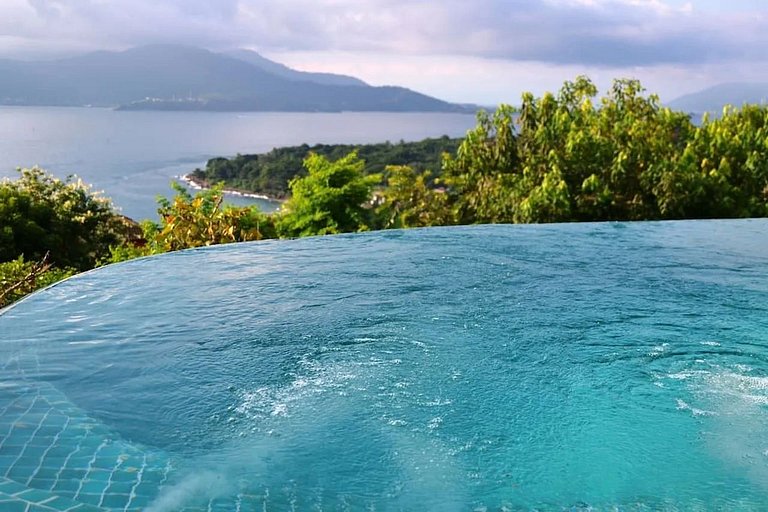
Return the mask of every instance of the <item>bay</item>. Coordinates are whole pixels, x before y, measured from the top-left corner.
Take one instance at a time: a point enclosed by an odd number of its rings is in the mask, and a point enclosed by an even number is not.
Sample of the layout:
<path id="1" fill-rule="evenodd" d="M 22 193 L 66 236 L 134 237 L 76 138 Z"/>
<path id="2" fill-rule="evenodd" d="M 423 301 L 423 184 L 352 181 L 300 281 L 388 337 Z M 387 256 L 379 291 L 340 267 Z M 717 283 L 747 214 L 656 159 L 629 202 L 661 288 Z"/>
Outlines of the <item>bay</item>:
<path id="1" fill-rule="evenodd" d="M 275 147 L 322 143 L 366 143 L 412 141 L 441 136 L 463 136 L 475 123 L 474 115 L 431 113 L 328 113 L 126 112 L 100 108 L 43 107 L 0 107 L 0 178 L 16 176 L 15 168 L 39 165 L 60 178 L 75 174 L 111 199 L 122 213 L 134 219 L 157 218 L 157 195 L 172 196 L 170 182 L 204 164 L 211 157 L 266 152 Z M 257 204 L 265 211 L 275 210 L 278 203 L 229 195 L 228 201 L 235 204 Z"/>

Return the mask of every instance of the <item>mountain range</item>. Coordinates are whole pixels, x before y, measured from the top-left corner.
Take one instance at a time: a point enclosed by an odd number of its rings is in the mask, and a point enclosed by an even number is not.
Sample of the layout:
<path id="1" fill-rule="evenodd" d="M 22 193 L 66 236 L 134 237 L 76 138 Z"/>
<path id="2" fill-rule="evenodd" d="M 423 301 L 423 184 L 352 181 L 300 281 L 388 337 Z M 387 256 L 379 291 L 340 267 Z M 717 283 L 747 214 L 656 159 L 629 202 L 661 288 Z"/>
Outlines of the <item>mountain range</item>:
<path id="1" fill-rule="evenodd" d="M 478 106 L 451 103 L 401 87 L 393 86 L 374 87 L 353 76 L 299 71 L 268 59 L 253 51 L 241 49 L 218 53 L 196 47 L 177 45 L 148 45 L 117 52 L 100 51 L 74 57 L 42 61 L 27 61 L 0 59 L 0 105 L 90 106 L 113 107 L 126 110 L 290 111 L 312 112 L 363 111 L 475 112 Z M 666 105 L 674 109 L 699 114 L 706 112 L 719 113 L 726 104 L 737 106 L 747 103 L 766 103 L 768 99 L 768 83 L 723 83 L 670 101 Z"/>
<path id="2" fill-rule="evenodd" d="M 103 106 L 131 110 L 290 111 L 387 111 L 472 112 L 471 106 L 453 104 L 401 87 L 391 86 L 375 87 L 351 76 L 297 71 L 245 49 L 220 54 L 199 48 L 176 45 L 149 45 L 118 52 L 101 51 L 63 59 L 32 62 L 6 59 L 0 60 L 0 104 L 13 105 L 80 106 Z"/>
<path id="3" fill-rule="evenodd" d="M 700 91 L 682 96 L 666 104 L 672 109 L 701 114 L 707 112 L 719 114 L 725 105 L 729 104 L 738 107 L 744 104 L 764 104 L 768 102 L 768 83 L 725 83 L 710 87 Z"/>

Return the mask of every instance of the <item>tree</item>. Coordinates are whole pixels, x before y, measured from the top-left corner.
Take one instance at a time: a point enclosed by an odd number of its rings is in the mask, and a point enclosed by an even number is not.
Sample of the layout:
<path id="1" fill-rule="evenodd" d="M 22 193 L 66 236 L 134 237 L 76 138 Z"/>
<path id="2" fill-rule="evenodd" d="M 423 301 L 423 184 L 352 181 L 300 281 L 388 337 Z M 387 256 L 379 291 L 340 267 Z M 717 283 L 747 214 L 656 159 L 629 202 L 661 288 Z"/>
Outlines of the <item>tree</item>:
<path id="1" fill-rule="evenodd" d="M 440 182 L 446 186 L 453 224 L 462 224 L 486 222 L 510 222 L 512 214 L 511 207 L 514 202 L 508 195 L 513 192 L 514 184 L 519 177 L 519 165 L 518 146 L 513 122 L 518 111 L 513 107 L 502 104 L 492 116 L 481 110 L 477 116 L 477 126 L 469 131 L 454 156 L 446 155 L 443 160 L 443 174 Z"/>
<path id="2" fill-rule="evenodd" d="M 308 172 L 307 176 L 294 178 L 290 183 L 292 196 L 284 205 L 277 221 L 277 230 L 281 237 L 293 237 L 362 231 L 370 229 L 372 222 L 372 209 L 370 204 L 373 188 L 382 178 L 377 174 L 365 176 L 363 172 L 364 162 L 358 158 L 357 153 L 353 151 L 346 156 L 333 162 L 318 154 L 310 154 L 303 162 Z"/>
<path id="3" fill-rule="evenodd" d="M 141 244 L 129 243 L 112 247 L 111 256 L 106 262 L 111 263 L 148 255 L 204 246 L 236 242 L 252 241 L 277 237 L 272 216 L 260 212 L 257 206 L 243 207 L 228 206 L 223 204 L 224 195 L 223 184 L 219 184 L 208 190 L 203 190 L 193 196 L 180 184 L 174 182 L 170 184 L 176 193 L 172 200 L 162 197 L 158 198 L 160 223 L 145 220 L 141 224 L 143 239 Z"/>
<path id="4" fill-rule="evenodd" d="M 386 170 L 386 185 L 382 193 L 382 202 L 377 209 L 379 228 L 402 228 L 419 227 L 451 224 L 452 220 L 450 211 L 447 206 L 447 196 L 444 190 L 432 188 L 429 183 L 431 176 L 429 170 L 419 174 L 409 166 L 388 166 Z"/>
<path id="5" fill-rule="evenodd" d="M 727 106 L 719 119 L 711 120 L 705 117 L 700 127 L 687 139 L 683 150 L 679 151 L 671 166 L 665 169 L 655 184 L 661 211 L 665 218 L 763 217 L 768 215 L 768 106 L 747 105 L 739 109 Z"/>
<path id="6" fill-rule="evenodd" d="M 20 176 L 17 180 L 6 180 L 0 184 L 0 262 L 14 260 L 23 255 L 27 261 L 41 260 L 46 254 L 50 254 L 50 262 L 60 268 L 73 268 L 79 270 L 86 270 L 94 267 L 98 261 L 108 255 L 110 246 L 119 244 L 123 241 L 130 222 L 115 212 L 109 200 L 92 191 L 90 187 L 71 177 L 60 180 L 38 168 L 19 170 Z"/>

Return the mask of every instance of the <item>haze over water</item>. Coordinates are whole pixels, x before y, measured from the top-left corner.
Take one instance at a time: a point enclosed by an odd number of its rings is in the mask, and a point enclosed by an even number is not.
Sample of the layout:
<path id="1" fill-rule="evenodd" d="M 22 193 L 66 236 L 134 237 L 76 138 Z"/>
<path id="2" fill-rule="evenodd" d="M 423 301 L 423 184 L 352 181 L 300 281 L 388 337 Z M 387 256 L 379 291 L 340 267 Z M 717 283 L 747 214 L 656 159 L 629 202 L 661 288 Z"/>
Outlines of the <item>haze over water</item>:
<path id="1" fill-rule="evenodd" d="M 0 107 L 0 178 L 16 176 L 15 168 L 39 165 L 59 177 L 76 174 L 112 199 L 125 215 L 137 219 L 156 218 L 156 195 L 172 196 L 170 181 L 203 165 L 211 157 L 265 152 L 275 147 L 321 143 L 367 143 L 409 141 L 445 135 L 462 137 L 475 123 L 475 116 L 462 114 L 409 113 L 333 113 L 125 112 L 96 108 L 21 107 Z M 274 203 L 256 200 L 263 210 L 274 209 Z M 241 204 L 254 202 L 245 198 L 229 197 L 230 201 Z"/>

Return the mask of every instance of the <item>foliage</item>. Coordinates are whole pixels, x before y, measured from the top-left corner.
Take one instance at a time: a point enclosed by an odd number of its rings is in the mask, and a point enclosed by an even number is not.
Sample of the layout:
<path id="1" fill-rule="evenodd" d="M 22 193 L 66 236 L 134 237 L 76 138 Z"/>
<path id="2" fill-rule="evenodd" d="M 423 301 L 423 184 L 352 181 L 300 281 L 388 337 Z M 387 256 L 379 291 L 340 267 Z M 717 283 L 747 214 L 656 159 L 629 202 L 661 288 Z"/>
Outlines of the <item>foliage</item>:
<path id="1" fill-rule="evenodd" d="M 250 241 L 276 237 L 274 220 L 271 216 L 261 213 L 256 206 L 248 207 L 223 206 L 223 185 L 220 184 L 209 190 L 200 191 L 194 197 L 182 186 L 176 183 L 171 184 L 176 193 L 172 201 L 162 197 L 158 198 L 160 223 L 145 221 L 141 223 L 142 237 L 141 243 L 129 243 L 112 247 L 110 256 L 104 263 L 111 263 L 148 255 L 190 248 L 235 242 Z"/>
<path id="2" fill-rule="evenodd" d="M 30 293 L 40 288 L 50 285 L 75 273 L 74 269 L 61 269 L 55 268 L 44 258 L 38 262 L 25 260 L 22 255 L 13 260 L 0 263 L 0 309 Z"/>
<path id="3" fill-rule="evenodd" d="M 161 223 L 155 236 L 153 242 L 160 251 L 172 251 L 181 249 L 227 243 L 258 240 L 275 237 L 274 226 L 270 217 L 260 212 L 256 206 L 248 207 L 223 206 L 223 185 L 219 184 L 212 189 L 197 193 L 193 198 L 183 186 L 173 183 L 176 194 L 172 202 L 161 197 L 158 211 L 161 217 Z"/>
<path id="4" fill-rule="evenodd" d="M 365 204 L 371 201 L 373 188 L 381 179 L 379 175 L 363 175 L 364 163 L 354 151 L 348 155 L 334 162 L 320 155 L 312 154 L 305 159 L 304 164 L 308 172 L 307 176 L 294 178 L 290 184 L 292 196 L 284 205 L 277 221 L 277 233 L 283 237 L 295 237 L 361 231 L 369 229 L 373 220 L 371 207 Z"/>
<path id="5" fill-rule="evenodd" d="M 452 223 L 463 224 L 478 222 L 506 222 L 512 213 L 507 210 L 507 190 L 516 177 L 514 173 L 517 169 L 519 159 L 513 125 L 516 109 L 503 104 L 491 117 L 484 111 L 478 112 L 478 123 L 475 129 L 469 131 L 454 156 L 446 155 L 443 162 L 443 183 L 448 186 L 450 215 Z"/>
<path id="6" fill-rule="evenodd" d="M 408 142 L 355 145 L 344 144 L 330 145 L 323 144 L 276 148 L 264 154 L 238 155 L 230 159 L 224 158 L 215 158 L 208 161 L 205 170 L 198 169 L 191 174 L 192 178 L 202 184 L 224 182 L 226 187 L 263 194 L 283 199 L 289 194 L 289 181 L 298 176 L 306 176 L 306 170 L 303 166 L 303 161 L 311 152 L 325 157 L 330 160 L 337 160 L 354 151 L 365 161 L 363 173 L 367 175 L 382 173 L 388 165 L 408 165 L 418 172 L 430 169 L 439 171 L 442 155 L 457 150 L 461 140 L 445 137 L 426 139 L 419 142 Z"/>
<path id="7" fill-rule="evenodd" d="M 479 114 L 477 127 L 468 133 L 455 155 L 445 158 L 442 181 L 448 188 L 444 212 L 454 224 L 506 222 L 546 222 L 768 216 L 768 107 L 748 105 L 741 109 L 726 109 L 721 118 L 694 126 L 687 115 L 661 107 L 657 96 L 647 96 L 637 80 L 617 80 L 606 96 L 597 101 L 597 88 L 584 76 L 573 82 L 566 82 L 557 95 L 547 93 L 539 99 L 524 93 L 520 107 L 501 106 L 494 115 Z M 445 216 L 432 214 L 432 218 L 444 220 Z"/>
<path id="8" fill-rule="evenodd" d="M 764 217 L 768 215 L 768 106 L 746 105 L 741 108 L 726 107 L 721 118 L 714 120 L 704 119 L 701 126 L 688 140 L 683 151 L 675 156 L 673 169 L 662 175 L 656 187 L 661 212 L 667 218 Z"/>
<path id="9" fill-rule="evenodd" d="M 124 218 L 114 211 L 110 201 L 101 197 L 80 181 L 69 178 L 63 182 L 38 168 L 19 170 L 20 176 L 17 180 L 6 180 L 0 184 L 0 262 L 14 260 L 22 255 L 28 260 L 41 260 L 48 252 L 52 262 L 59 267 L 70 267 L 80 270 L 92 269 L 97 261 L 109 253 L 109 247 L 123 241 L 126 229 Z"/>
<path id="10" fill-rule="evenodd" d="M 428 184 L 431 177 L 430 171 L 419 173 L 409 166 L 391 166 L 386 169 L 386 185 L 382 192 L 381 203 L 377 209 L 378 221 L 378 227 L 385 228 L 405 228 L 449 224 L 452 220 L 446 209 L 447 198 L 444 189 L 436 189 Z"/>

